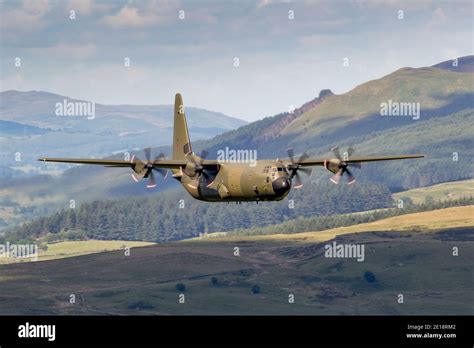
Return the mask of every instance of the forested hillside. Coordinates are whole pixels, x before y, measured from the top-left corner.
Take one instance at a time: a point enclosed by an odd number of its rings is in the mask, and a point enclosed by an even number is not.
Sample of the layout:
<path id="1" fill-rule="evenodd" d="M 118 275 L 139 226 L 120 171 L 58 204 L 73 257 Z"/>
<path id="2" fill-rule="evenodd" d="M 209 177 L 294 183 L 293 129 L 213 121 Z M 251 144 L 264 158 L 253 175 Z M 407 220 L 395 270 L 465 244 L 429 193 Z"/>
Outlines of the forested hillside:
<path id="1" fill-rule="evenodd" d="M 320 231 L 339 227 L 348 226 L 371 222 L 391 217 L 420 212 L 429 211 L 459 206 L 470 206 L 474 205 L 474 197 L 467 197 L 446 201 L 430 201 L 419 204 L 406 204 L 401 208 L 396 207 L 388 209 L 378 210 L 360 213 L 312 217 L 292 219 L 279 224 L 262 227 L 256 227 L 245 229 L 239 229 L 227 232 L 226 236 L 247 236 L 258 235 L 287 234 L 314 231 Z"/>
<path id="2" fill-rule="evenodd" d="M 192 141 L 195 153 L 206 148 L 209 152 L 208 159 L 216 158 L 217 151 L 227 148 L 257 150 L 259 159 L 268 158 L 286 157 L 285 148 L 292 145 L 297 153 L 307 152 L 311 156 L 331 158 L 335 155 L 330 152 L 331 146 L 338 145 L 343 152 L 348 146 L 355 149 L 354 156 L 411 153 L 421 153 L 427 156 L 423 159 L 364 164 L 361 170 L 354 173 L 359 183 L 376 183 L 387 186 L 393 192 L 445 182 L 472 178 L 474 171 L 474 91 L 472 68 L 474 56 L 459 58 L 459 69 L 446 69 L 448 63 L 444 62 L 441 68 L 403 68 L 379 79 L 369 81 L 341 95 L 335 95 L 329 90 L 322 90 L 318 96 L 292 112 L 287 112 L 263 119 L 222 134 L 210 140 Z M 11 178 L 0 181 L 0 226 L 12 226 L 37 217 L 48 215 L 68 205 L 73 198 L 78 205 L 107 197 L 114 198 L 128 196 L 161 196 L 160 192 L 145 189 L 144 183 L 135 184 L 130 177 L 130 170 L 87 166 L 78 166 L 66 171 L 61 177 L 41 176 L 26 178 L 10 173 Z M 380 103 L 388 100 L 420 103 L 420 117 L 416 120 L 410 117 L 380 117 Z M 321 168 L 316 168 L 312 180 L 327 185 L 328 173 Z M 159 183 L 157 191 L 175 187 L 177 183 L 169 179 Z M 170 155 L 170 147 L 162 147 L 153 151 L 154 155 L 162 151 Z M 143 157 L 143 153 L 139 150 L 136 155 Z M 123 158 L 123 154 L 116 154 L 116 158 Z"/>
<path id="3" fill-rule="evenodd" d="M 474 56 L 460 58 L 460 69 L 453 71 L 437 68 L 403 68 L 379 79 L 369 81 L 339 96 L 323 90 L 313 102 L 312 108 L 296 115 L 286 113 L 264 119 L 200 143 L 212 153 L 226 146 L 233 148 L 257 148 L 259 157 L 283 157 L 288 146 L 293 147 L 296 152 L 306 152 L 311 155 L 320 157 L 333 156 L 329 149 L 336 144 L 342 149 L 353 147 L 356 151 L 354 155 L 369 155 L 407 153 L 424 153 L 428 158 L 418 161 L 399 161 L 391 163 L 367 164 L 357 179 L 386 184 L 394 191 L 435 184 L 440 182 L 460 180 L 472 177 L 474 169 L 474 103 L 473 71 L 461 67 L 470 66 L 474 63 Z M 380 104 L 389 101 L 419 103 L 420 113 L 418 120 L 411 117 L 381 117 Z M 276 127 L 286 120 L 291 120 L 283 127 Z"/>
<path id="4" fill-rule="evenodd" d="M 202 233 L 270 225 L 298 217 L 303 217 L 338 214 L 388 207 L 392 205 L 391 193 L 385 186 L 373 184 L 364 184 L 347 186 L 306 184 L 302 190 L 293 190 L 287 199 L 279 202 L 243 203 L 210 203 L 198 201 L 189 196 L 183 189 L 169 191 L 153 197 L 139 197 L 97 201 L 85 203 L 74 209 L 66 209 L 49 216 L 35 220 L 7 233 L 6 240 L 33 239 L 51 234 L 55 235 L 60 239 L 75 239 L 80 238 L 136 240 L 161 242 L 197 236 Z"/>

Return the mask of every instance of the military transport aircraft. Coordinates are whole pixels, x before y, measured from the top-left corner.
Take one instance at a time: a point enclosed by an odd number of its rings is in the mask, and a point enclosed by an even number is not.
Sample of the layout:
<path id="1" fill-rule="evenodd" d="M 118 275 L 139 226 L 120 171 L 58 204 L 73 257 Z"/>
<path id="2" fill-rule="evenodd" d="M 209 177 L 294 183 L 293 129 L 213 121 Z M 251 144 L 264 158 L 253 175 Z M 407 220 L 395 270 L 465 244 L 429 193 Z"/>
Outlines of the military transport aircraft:
<path id="1" fill-rule="evenodd" d="M 179 93 L 175 95 L 174 116 L 173 145 L 172 159 L 168 159 L 162 154 L 152 160 L 150 148 L 145 149 L 145 160 L 138 159 L 135 155 L 129 160 L 100 159 L 42 158 L 38 161 L 102 165 L 109 167 L 130 167 L 134 172 L 131 177 L 136 181 L 142 178 L 148 178 L 147 187 L 151 188 L 156 186 L 154 171 L 160 173 L 165 179 L 170 169 L 174 176 L 194 198 L 208 202 L 223 201 L 278 201 L 286 197 L 292 187 L 299 188 L 303 186 L 300 172 L 311 175 L 311 166 L 323 166 L 334 174 L 330 179 L 333 183 L 338 184 L 343 175 L 347 174 L 348 184 L 354 183 L 355 179 L 348 167 L 360 168 L 361 162 L 369 162 L 418 158 L 425 156 L 416 154 L 410 155 L 351 157 L 353 151 L 350 147 L 342 158 L 337 147 L 332 149 L 336 158 L 311 158 L 304 154 L 295 159 L 293 149 L 287 149 L 288 159 L 264 160 L 259 160 L 253 165 L 246 163 L 227 162 L 206 159 L 207 152 L 203 151 L 199 156 L 192 152 L 187 126 L 182 98 Z"/>

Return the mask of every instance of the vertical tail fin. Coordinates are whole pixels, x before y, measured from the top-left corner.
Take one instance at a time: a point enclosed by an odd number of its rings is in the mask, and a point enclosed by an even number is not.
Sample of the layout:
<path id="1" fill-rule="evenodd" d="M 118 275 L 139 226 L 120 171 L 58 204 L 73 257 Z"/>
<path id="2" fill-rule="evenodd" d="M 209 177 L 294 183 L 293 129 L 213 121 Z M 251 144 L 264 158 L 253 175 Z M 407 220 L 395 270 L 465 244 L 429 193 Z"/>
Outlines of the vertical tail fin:
<path id="1" fill-rule="evenodd" d="M 177 93 L 175 97 L 174 114 L 173 146 L 173 159 L 185 159 L 185 155 L 191 153 L 192 151 L 191 145 L 189 137 L 185 114 L 184 110 L 184 106 L 181 94 Z"/>

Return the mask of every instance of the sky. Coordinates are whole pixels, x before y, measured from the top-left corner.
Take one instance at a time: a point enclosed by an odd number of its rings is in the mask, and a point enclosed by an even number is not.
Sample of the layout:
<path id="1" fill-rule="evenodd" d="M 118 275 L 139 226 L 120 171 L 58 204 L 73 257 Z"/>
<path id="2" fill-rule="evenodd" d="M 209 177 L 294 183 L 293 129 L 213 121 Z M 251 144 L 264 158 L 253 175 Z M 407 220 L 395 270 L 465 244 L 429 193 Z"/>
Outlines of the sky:
<path id="1" fill-rule="evenodd" d="M 165 1 L 26 0 L 1 2 L 0 33 L 0 90 L 41 90 L 104 104 L 138 104 L 142 105 L 173 104 L 175 92 L 182 92 L 185 105 L 203 108 L 251 121 L 293 109 L 314 98 L 321 89 L 330 89 L 337 94 L 344 93 L 365 82 L 388 74 L 399 68 L 430 66 L 448 59 L 473 54 L 473 1 L 454 0 L 450 1 L 413 0 L 403 1 L 348 0 L 254 1 L 238 0 Z"/>

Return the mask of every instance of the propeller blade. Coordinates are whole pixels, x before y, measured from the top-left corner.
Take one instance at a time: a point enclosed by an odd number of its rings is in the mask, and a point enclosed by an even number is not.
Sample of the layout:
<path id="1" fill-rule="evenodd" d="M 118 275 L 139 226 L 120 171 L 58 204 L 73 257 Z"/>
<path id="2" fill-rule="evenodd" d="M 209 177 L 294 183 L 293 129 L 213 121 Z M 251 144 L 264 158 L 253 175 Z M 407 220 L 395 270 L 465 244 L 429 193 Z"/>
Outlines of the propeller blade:
<path id="1" fill-rule="evenodd" d="M 166 179 L 168 174 L 168 170 L 166 169 L 153 169 L 155 170 L 160 173 L 160 174 L 163 178 L 164 181 Z"/>
<path id="2" fill-rule="evenodd" d="M 343 153 L 344 157 L 342 158 L 338 147 L 334 146 L 331 150 L 332 150 L 334 154 L 339 161 L 339 169 L 329 180 L 335 184 L 339 184 L 341 178 L 346 172 L 348 176 L 348 185 L 353 184 L 356 180 L 348 168 L 349 166 L 354 167 L 360 169 L 362 165 L 358 162 L 354 163 L 348 163 L 351 157 L 355 152 L 354 148 L 350 147 Z"/>
<path id="3" fill-rule="evenodd" d="M 298 189 L 302 187 L 303 187 L 303 183 L 302 182 L 301 177 L 297 172 L 294 176 L 294 183 L 293 187 L 294 189 Z"/>
<path id="4" fill-rule="evenodd" d="M 290 179 L 293 180 L 294 178 L 293 184 L 293 188 L 297 189 L 303 186 L 302 178 L 298 173 L 298 171 L 301 171 L 307 175 L 311 176 L 313 170 L 309 168 L 303 168 L 298 164 L 302 161 L 310 157 L 304 152 L 295 162 L 294 155 L 294 149 L 290 147 L 286 149 L 287 154 L 291 164 L 287 166 L 287 170 L 289 171 L 290 175 Z"/>
<path id="5" fill-rule="evenodd" d="M 350 158 L 355 151 L 352 147 L 349 147 L 347 151 L 347 153 L 349 158 L 350 160 Z"/>
<path id="6" fill-rule="evenodd" d="M 339 169 L 339 171 L 330 178 L 330 181 L 334 183 L 335 184 L 339 184 L 342 173 L 343 173 L 343 169 L 341 169 L 343 168 Z"/>
<path id="7" fill-rule="evenodd" d="M 292 165 L 296 164 L 295 163 L 294 158 L 294 149 L 292 148 L 287 148 L 287 154 L 289 158 Z"/>
<path id="8" fill-rule="evenodd" d="M 151 158 L 151 148 L 146 148 L 144 149 L 145 155 L 147 162 L 150 162 Z"/>
<path id="9" fill-rule="evenodd" d="M 205 170 L 203 164 L 202 166 L 202 162 L 208 157 L 209 152 L 205 149 L 200 152 L 199 156 L 192 154 L 189 156 L 187 156 L 187 159 L 194 164 L 194 172 L 204 176 L 207 181 L 207 174 L 204 173 Z"/>
<path id="10" fill-rule="evenodd" d="M 133 180 L 136 182 L 140 181 L 139 180 L 139 177 L 138 179 L 134 173 L 131 174 Z"/>
<path id="11" fill-rule="evenodd" d="M 339 150 L 340 149 L 336 146 L 335 146 L 331 149 L 335 155 L 337 159 L 341 160 L 341 156 Z"/>
<path id="12" fill-rule="evenodd" d="M 307 159 L 308 158 L 310 157 L 305 153 L 307 152 L 305 152 L 299 157 L 298 162 L 299 163 Z"/>
<path id="13" fill-rule="evenodd" d="M 159 162 L 161 160 L 166 158 L 166 156 L 162 153 L 161 153 L 157 156 L 156 156 L 153 162 L 154 163 Z"/>
<path id="14" fill-rule="evenodd" d="M 210 176 L 209 173 L 206 172 L 206 170 L 202 170 L 202 172 L 201 172 L 203 176 L 207 181 Z"/>
<path id="15" fill-rule="evenodd" d="M 154 168 L 153 165 L 161 160 L 166 158 L 166 154 L 162 153 L 155 157 L 153 161 L 151 161 L 151 151 L 152 149 L 148 147 L 144 149 L 145 156 L 147 161 L 145 162 L 141 160 L 133 154 L 130 161 L 132 163 L 132 167 L 135 172 L 136 173 L 132 173 L 132 177 L 135 182 L 138 182 L 140 179 L 148 177 L 149 179 L 146 188 L 152 188 L 157 186 L 155 177 L 153 171 L 158 171 L 163 178 L 166 179 L 168 173 L 167 169 L 158 168 Z"/>
<path id="16" fill-rule="evenodd" d="M 201 173 L 206 183 L 206 186 L 209 186 L 213 181 L 212 175 L 209 173 L 205 171 L 207 170 L 203 170 Z"/>
<path id="17" fill-rule="evenodd" d="M 146 187 L 149 188 L 153 188 L 157 186 L 156 183 L 154 176 L 153 171 L 150 171 L 148 183 Z"/>
<path id="18" fill-rule="evenodd" d="M 355 178 L 349 170 L 349 169 L 346 168 L 345 172 L 348 174 L 348 181 L 347 185 L 349 185 L 353 184 L 356 180 Z"/>
<path id="19" fill-rule="evenodd" d="M 299 168 L 298 170 L 302 172 L 311 177 L 312 175 L 312 169 L 310 168 Z"/>
<path id="20" fill-rule="evenodd" d="M 207 157 L 209 153 L 207 150 L 202 150 L 200 154 L 201 161 L 207 158 Z"/>

